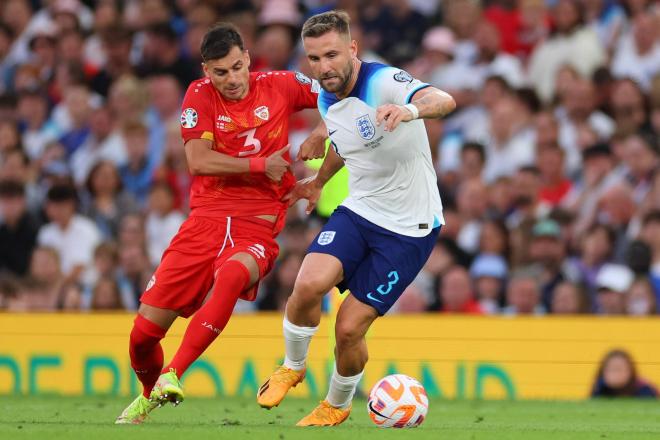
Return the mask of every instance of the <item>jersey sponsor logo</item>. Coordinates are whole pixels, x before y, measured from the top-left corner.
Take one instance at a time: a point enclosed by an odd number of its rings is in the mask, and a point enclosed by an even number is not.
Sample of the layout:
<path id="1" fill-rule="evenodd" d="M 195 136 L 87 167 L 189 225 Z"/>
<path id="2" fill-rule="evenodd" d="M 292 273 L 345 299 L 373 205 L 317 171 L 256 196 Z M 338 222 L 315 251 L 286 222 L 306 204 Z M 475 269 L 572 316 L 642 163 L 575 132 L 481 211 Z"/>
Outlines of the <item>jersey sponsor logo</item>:
<path id="1" fill-rule="evenodd" d="M 146 289 L 147 291 L 151 289 L 155 284 L 156 283 L 156 279 L 155 275 L 152 275 L 152 276 L 146 287 Z"/>
<path id="2" fill-rule="evenodd" d="M 181 115 L 181 126 L 188 129 L 193 128 L 197 125 L 198 119 L 198 115 L 195 109 L 191 108 L 186 108 Z"/>
<path id="3" fill-rule="evenodd" d="M 296 80 L 302 84 L 311 84 L 312 82 L 312 80 L 307 76 L 301 72 L 296 71 L 295 74 L 295 76 Z"/>
<path id="4" fill-rule="evenodd" d="M 369 115 L 365 114 L 356 119 L 356 124 L 358 131 L 359 135 L 365 140 L 369 140 L 373 138 L 376 132 L 375 127 L 371 121 Z"/>
<path id="5" fill-rule="evenodd" d="M 251 252 L 258 258 L 265 258 L 265 248 L 263 245 L 259 244 L 254 244 L 250 246 L 249 245 L 248 250 Z"/>
<path id="6" fill-rule="evenodd" d="M 403 70 L 401 70 L 393 76 L 394 80 L 404 83 L 409 83 L 413 81 L 413 77 L 407 72 Z"/>
<path id="7" fill-rule="evenodd" d="M 269 110 L 267 106 L 260 106 L 254 110 L 254 114 L 259 118 L 265 121 L 269 120 Z"/>
<path id="8" fill-rule="evenodd" d="M 319 237 L 317 241 L 318 244 L 324 246 L 329 244 L 332 243 L 335 237 L 336 233 L 336 231 L 323 231 L 319 236 Z"/>

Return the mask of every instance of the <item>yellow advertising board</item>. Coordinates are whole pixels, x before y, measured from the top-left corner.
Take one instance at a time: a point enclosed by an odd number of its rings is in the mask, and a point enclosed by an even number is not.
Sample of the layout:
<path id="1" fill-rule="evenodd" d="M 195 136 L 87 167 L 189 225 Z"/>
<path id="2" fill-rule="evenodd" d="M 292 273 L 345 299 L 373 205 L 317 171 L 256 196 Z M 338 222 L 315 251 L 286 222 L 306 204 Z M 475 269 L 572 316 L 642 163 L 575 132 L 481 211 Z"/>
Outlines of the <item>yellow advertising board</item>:
<path id="1" fill-rule="evenodd" d="M 639 319 L 584 317 L 565 318 L 553 317 L 533 318 L 467 317 L 427 314 L 423 315 L 390 316 L 377 320 L 368 337 L 370 357 L 361 386 L 364 391 L 383 376 L 392 372 L 400 372 L 419 378 L 430 395 L 449 398 L 524 399 L 579 399 L 587 397 L 600 359 L 610 349 L 620 347 L 630 351 L 636 360 L 641 376 L 656 384 L 660 383 L 660 318 Z M 0 314 L 0 394 L 16 393 L 35 394 L 53 393 L 66 395 L 97 394 L 133 395 L 138 393 L 139 385 L 131 369 L 128 354 L 128 337 L 134 316 L 126 314 Z M 259 384 L 281 360 L 283 353 L 280 314 L 235 315 L 223 333 L 201 359 L 194 364 L 183 379 L 188 396 L 236 395 L 254 395 Z M 325 394 L 331 363 L 330 317 L 326 317 L 312 343 L 307 378 L 293 393 L 299 396 L 316 396 Z M 186 321 L 178 319 L 163 342 L 166 360 L 171 358 L 185 331 Z"/>

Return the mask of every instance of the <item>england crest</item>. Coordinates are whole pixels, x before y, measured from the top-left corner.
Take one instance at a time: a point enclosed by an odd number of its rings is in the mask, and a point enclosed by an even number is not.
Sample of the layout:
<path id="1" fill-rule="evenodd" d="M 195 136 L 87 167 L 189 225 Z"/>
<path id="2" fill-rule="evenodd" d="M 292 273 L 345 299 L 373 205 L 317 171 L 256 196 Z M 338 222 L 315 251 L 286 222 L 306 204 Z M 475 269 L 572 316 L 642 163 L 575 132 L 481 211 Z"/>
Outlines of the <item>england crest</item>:
<path id="1" fill-rule="evenodd" d="M 393 77 L 396 81 L 404 83 L 413 81 L 413 77 L 407 72 L 403 70 L 401 70 L 393 76 Z"/>
<path id="2" fill-rule="evenodd" d="M 269 120 L 269 110 L 267 106 L 260 106 L 254 110 L 254 114 L 259 118 L 265 121 Z"/>
<path id="3" fill-rule="evenodd" d="M 181 120 L 181 126 L 188 129 L 193 128 L 197 125 L 198 120 L 198 116 L 196 110 L 192 108 L 187 108 L 182 112 L 180 122 Z"/>
<path id="4" fill-rule="evenodd" d="M 376 131 L 374 126 L 370 119 L 369 114 L 364 114 L 366 115 L 361 116 L 356 120 L 356 124 L 359 134 L 363 139 L 368 140 L 372 139 L 374 136 Z"/>
<path id="5" fill-rule="evenodd" d="M 321 232 L 317 241 L 318 244 L 324 246 L 329 244 L 333 241 L 336 234 L 336 231 L 324 231 L 322 232 Z"/>

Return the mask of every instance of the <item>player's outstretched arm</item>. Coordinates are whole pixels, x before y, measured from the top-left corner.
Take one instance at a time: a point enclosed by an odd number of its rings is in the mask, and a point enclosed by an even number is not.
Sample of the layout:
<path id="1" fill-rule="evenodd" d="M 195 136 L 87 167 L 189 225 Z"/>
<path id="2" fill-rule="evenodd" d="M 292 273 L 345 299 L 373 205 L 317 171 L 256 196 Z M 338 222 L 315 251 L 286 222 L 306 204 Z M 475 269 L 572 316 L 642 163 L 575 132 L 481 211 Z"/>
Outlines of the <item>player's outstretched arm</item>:
<path id="1" fill-rule="evenodd" d="M 416 92 L 412 97 L 411 103 L 406 105 L 385 104 L 378 107 L 376 115 L 376 122 L 378 126 L 385 121 L 385 131 L 392 131 L 402 122 L 408 122 L 418 118 L 429 119 L 433 119 L 440 118 L 448 114 L 455 109 L 456 105 L 454 100 L 449 94 L 434 87 L 426 87 Z"/>
<path id="2" fill-rule="evenodd" d="M 185 143 L 186 156 L 190 172 L 194 175 L 211 175 L 215 176 L 231 174 L 251 173 L 252 174 L 264 174 L 273 181 L 279 182 L 289 168 L 289 163 L 285 157 L 289 149 L 288 145 L 267 157 L 245 158 L 238 158 L 220 153 L 212 149 L 212 141 L 204 139 L 192 139 Z"/>

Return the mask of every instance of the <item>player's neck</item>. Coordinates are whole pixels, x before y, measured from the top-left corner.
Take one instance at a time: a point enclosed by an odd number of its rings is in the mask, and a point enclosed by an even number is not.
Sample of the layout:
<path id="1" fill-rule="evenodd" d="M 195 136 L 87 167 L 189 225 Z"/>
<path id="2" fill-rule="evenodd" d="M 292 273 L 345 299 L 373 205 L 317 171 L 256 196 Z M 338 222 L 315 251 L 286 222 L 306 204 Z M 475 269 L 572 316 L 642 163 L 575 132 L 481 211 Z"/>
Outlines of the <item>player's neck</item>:
<path id="1" fill-rule="evenodd" d="M 339 99 L 343 99 L 350 95 L 357 82 L 359 75 L 361 67 L 362 61 L 356 57 L 353 61 L 353 72 L 350 80 L 346 88 L 341 93 L 337 93 L 336 96 Z"/>

